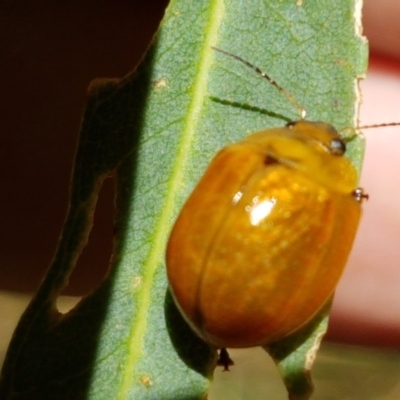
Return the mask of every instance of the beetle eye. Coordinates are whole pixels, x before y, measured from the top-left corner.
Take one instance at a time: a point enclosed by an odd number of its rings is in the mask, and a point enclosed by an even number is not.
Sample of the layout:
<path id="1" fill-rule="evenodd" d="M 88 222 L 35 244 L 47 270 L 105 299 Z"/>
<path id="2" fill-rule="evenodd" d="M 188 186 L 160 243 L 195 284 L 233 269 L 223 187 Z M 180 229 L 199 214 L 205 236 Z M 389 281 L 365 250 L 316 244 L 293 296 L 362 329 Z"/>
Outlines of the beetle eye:
<path id="1" fill-rule="evenodd" d="M 346 152 L 346 146 L 343 140 L 336 138 L 337 139 L 332 139 L 332 141 L 330 143 L 329 149 L 331 153 L 331 154 L 341 156 Z"/>
<path id="2" fill-rule="evenodd" d="M 286 126 L 286 127 L 291 128 L 296 125 L 298 121 L 291 121 L 287 123 Z"/>

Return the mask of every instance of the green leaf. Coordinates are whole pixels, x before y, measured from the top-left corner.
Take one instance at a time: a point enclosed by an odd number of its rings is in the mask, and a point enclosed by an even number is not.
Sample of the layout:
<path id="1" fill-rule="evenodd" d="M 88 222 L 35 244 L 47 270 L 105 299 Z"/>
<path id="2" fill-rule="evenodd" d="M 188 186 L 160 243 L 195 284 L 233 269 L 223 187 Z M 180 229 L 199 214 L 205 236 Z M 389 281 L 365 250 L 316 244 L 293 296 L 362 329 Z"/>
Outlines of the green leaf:
<path id="1" fill-rule="evenodd" d="M 265 347 L 265 349 L 271 356 L 276 364 L 288 391 L 290 400 L 308 400 L 313 392 L 313 385 L 311 377 L 311 369 L 317 354 L 322 339 L 326 331 L 328 323 L 328 317 L 331 306 L 331 300 L 318 315 L 304 327 L 297 332 L 289 336 L 278 342 Z"/>
<path id="2" fill-rule="evenodd" d="M 173 0 L 170 4 L 157 36 L 139 68 L 121 80 L 103 80 L 92 83 L 83 122 L 72 180 L 70 206 L 55 258 L 42 284 L 18 325 L 8 352 L 2 373 L 0 398 L 39 399 L 196 399 L 204 398 L 216 359 L 215 351 L 197 338 L 185 324 L 167 292 L 164 262 L 164 251 L 171 225 L 180 207 L 216 150 L 255 131 L 284 124 L 288 120 L 299 119 L 298 112 L 277 90 L 241 64 L 212 50 L 213 45 L 239 55 L 267 72 L 306 108 L 310 119 L 330 122 L 339 129 L 353 126 L 356 118 L 356 77 L 366 72 L 366 45 L 357 34 L 357 1 L 298 0 L 242 2 L 238 0 Z M 108 275 L 100 287 L 85 298 L 67 315 L 56 311 L 56 301 L 88 239 L 99 190 L 107 176 L 114 176 L 116 188 L 115 233 L 113 254 Z M 350 155 L 359 163 L 363 147 L 361 139 L 351 143 Z M 286 367 L 282 365 L 282 375 L 287 376 Z"/>

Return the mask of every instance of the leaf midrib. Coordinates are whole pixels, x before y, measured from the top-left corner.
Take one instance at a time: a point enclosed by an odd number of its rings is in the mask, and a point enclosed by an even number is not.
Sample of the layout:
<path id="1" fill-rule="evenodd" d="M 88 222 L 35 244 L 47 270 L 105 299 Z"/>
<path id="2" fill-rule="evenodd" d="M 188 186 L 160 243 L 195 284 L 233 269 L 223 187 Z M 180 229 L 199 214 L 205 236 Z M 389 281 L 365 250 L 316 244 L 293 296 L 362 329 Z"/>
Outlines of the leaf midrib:
<path id="1" fill-rule="evenodd" d="M 155 235 L 152 241 L 153 245 L 145 262 L 143 268 L 145 272 L 143 278 L 143 286 L 139 294 L 137 313 L 131 320 L 135 322 L 128 338 L 129 350 L 126 360 L 119 392 L 119 400 L 125 400 L 133 384 L 135 368 L 141 356 L 147 325 L 147 317 L 151 302 L 151 291 L 154 281 L 155 272 L 160 262 L 164 257 L 165 245 L 169 231 L 169 222 L 172 218 L 176 196 L 181 184 L 186 162 L 191 152 L 191 146 L 199 121 L 208 87 L 207 83 L 213 57 L 211 46 L 216 44 L 218 31 L 221 23 L 224 11 L 224 5 L 222 0 L 214 0 L 210 5 L 210 16 L 208 26 L 205 32 L 205 38 L 199 59 L 199 66 L 198 73 L 192 87 L 192 95 L 184 121 L 179 146 L 179 150 L 172 172 L 166 198 L 157 223 L 155 227 Z M 171 2 L 170 7 L 174 6 Z"/>

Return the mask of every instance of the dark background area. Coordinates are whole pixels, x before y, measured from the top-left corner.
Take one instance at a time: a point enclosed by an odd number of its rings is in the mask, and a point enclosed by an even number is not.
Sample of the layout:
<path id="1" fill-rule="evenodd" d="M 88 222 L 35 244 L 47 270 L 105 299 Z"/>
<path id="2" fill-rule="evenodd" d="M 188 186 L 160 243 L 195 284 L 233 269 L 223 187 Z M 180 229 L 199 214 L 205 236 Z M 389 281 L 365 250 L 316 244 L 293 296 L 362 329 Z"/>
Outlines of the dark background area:
<path id="1" fill-rule="evenodd" d="M 86 102 L 86 90 L 91 80 L 100 77 L 123 77 L 136 65 L 145 51 L 164 14 L 167 0 L 95 1 L 70 0 L 66 2 L 44 1 L 0 1 L 0 75 L 2 100 L 0 108 L 1 212 L 0 221 L 0 290 L 34 292 L 54 253 L 67 209 L 70 177 L 82 113 Z M 88 245 L 81 257 L 65 293 L 77 295 L 84 294 L 99 283 L 107 269 L 111 250 L 113 193 L 111 180 L 103 188 L 95 215 L 95 226 Z"/>

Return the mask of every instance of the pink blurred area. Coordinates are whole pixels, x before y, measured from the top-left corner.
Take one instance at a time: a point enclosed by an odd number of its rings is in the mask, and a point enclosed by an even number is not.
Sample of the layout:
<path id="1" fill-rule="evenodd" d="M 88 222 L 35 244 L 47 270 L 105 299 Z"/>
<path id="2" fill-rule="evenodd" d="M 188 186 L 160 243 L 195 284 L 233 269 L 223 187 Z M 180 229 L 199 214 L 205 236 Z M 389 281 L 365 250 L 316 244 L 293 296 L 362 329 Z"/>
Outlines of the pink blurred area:
<path id="1" fill-rule="evenodd" d="M 329 335 L 331 339 L 361 344 L 365 344 L 400 348 L 400 131 L 400 126 L 366 130 L 362 131 L 366 138 L 366 153 L 361 179 L 361 186 L 365 188 L 371 199 L 363 204 L 363 218 L 352 254 L 342 279 L 337 289 L 331 317 Z M 377 55 L 372 57 L 368 76 L 361 84 L 363 102 L 360 111 L 360 125 L 390 122 L 400 122 L 400 63 Z"/>

